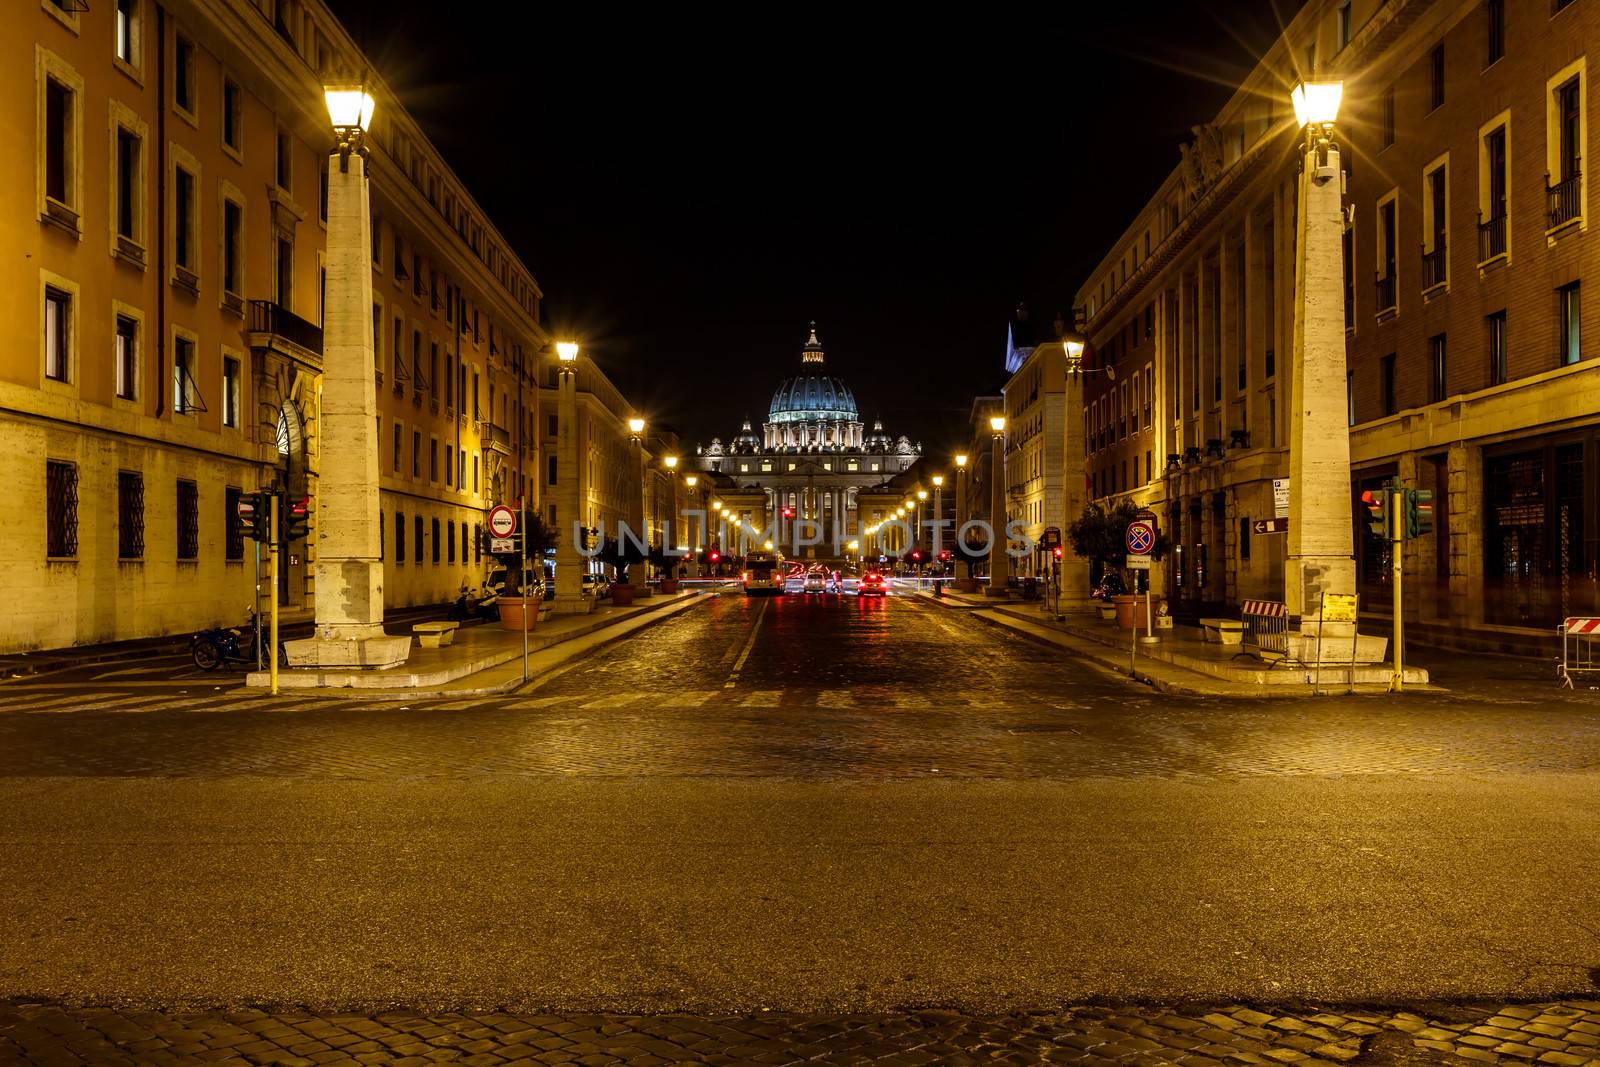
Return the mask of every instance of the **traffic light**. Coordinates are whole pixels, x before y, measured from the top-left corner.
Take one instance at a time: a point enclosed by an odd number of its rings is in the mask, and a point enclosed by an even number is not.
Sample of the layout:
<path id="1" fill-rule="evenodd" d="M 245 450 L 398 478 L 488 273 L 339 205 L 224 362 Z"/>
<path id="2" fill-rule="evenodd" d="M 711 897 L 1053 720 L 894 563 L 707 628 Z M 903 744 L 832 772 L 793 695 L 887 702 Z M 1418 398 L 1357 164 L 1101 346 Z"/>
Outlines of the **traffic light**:
<path id="1" fill-rule="evenodd" d="M 708 558 L 709 562 L 714 564 L 719 562 L 721 558 L 721 554 L 719 550 L 714 549 L 709 552 Z"/>
<path id="2" fill-rule="evenodd" d="M 793 508 L 785 505 L 782 509 L 782 514 L 783 518 L 788 519 L 793 518 L 795 513 Z"/>
<path id="3" fill-rule="evenodd" d="M 941 550 L 938 557 L 941 561 L 949 561 L 951 558 L 951 552 L 948 550 Z"/>
<path id="4" fill-rule="evenodd" d="M 1391 537 L 1387 519 L 1387 504 L 1389 492 L 1386 488 L 1378 490 L 1363 490 L 1360 500 L 1367 513 L 1367 525 L 1373 535 L 1386 541 Z"/>
<path id="5" fill-rule="evenodd" d="M 241 494 L 237 502 L 237 512 L 244 534 L 257 542 L 270 542 L 270 518 L 272 497 L 268 491 L 248 494 Z"/>
<path id="6" fill-rule="evenodd" d="M 913 549 L 909 555 L 911 562 L 916 563 L 922 563 L 923 555 L 920 549 Z"/>
<path id="7" fill-rule="evenodd" d="M 289 542 L 307 537 L 309 520 L 309 496 L 303 496 L 297 500 L 287 504 L 283 518 L 285 525 L 284 536 Z"/>
<path id="8" fill-rule="evenodd" d="M 1411 489 L 1405 491 L 1405 537 L 1409 539 L 1433 532 L 1433 514 L 1432 491 Z"/>
<path id="9" fill-rule="evenodd" d="M 1061 546 L 1057 545 L 1052 550 L 1052 555 L 1054 559 L 1058 561 L 1063 558 L 1063 550 Z"/>

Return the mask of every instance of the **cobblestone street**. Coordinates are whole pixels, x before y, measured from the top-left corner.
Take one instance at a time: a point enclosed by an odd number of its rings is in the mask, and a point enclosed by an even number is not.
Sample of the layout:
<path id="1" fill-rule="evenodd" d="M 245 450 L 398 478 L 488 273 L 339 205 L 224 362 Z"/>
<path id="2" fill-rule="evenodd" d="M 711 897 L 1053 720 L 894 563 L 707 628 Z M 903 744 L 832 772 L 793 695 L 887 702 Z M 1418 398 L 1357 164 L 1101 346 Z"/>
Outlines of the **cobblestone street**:
<path id="1" fill-rule="evenodd" d="M 1538 1062 L 1568 1067 L 1600 1060 L 1592 970 L 1600 961 L 1596 811 L 1600 712 L 1582 696 L 1547 702 L 1536 689 L 1239 702 L 1166 696 L 976 620 L 912 601 L 721 596 L 508 695 L 448 701 L 254 695 L 232 686 L 11 683 L 0 689 L 0 972 L 0 1063 L 1005 1062 Z"/>

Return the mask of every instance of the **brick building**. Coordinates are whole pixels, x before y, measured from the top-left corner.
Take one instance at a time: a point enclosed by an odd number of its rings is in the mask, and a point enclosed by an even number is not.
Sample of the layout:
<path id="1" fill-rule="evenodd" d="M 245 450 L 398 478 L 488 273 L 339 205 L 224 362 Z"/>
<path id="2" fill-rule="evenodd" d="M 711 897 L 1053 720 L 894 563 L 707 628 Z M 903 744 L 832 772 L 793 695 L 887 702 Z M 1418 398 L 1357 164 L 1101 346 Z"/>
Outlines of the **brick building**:
<path id="1" fill-rule="evenodd" d="M 1097 366 L 1116 368 L 1116 381 L 1091 378 L 1085 408 L 1091 488 L 1098 499 L 1125 496 L 1157 508 L 1178 547 L 1158 577 L 1178 606 L 1201 610 L 1251 597 L 1282 598 L 1284 537 L 1253 533 L 1254 520 L 1273 518 L 1272 479 L 1287 476 L 1299 135 L 1287 104 L 1287 88 L 1302 77 L 1345 81 L 1338 135 L 1346 170 L 1345 294 L 1352 465 L 1351 509 L 1363 610 L 1387 613 L 1390 603 L 1388 547 L 1365 528 L 1358 495 L 1392 477 L 1435 492 L 1435 530 L 1407 546 L 1405 604 L 1419 626 L 1479 647 L 1514 647 L 1569 613 L 1600 610 L 1596 578 L 1600 466 L 1600 371 L 1584 349 L 1582 282 L 1586 264 L 1600 262 L 1589 227 L 1587 41 L 1600 39 L 1600 8 L 1591 0 L 1310 0 L 1212 123 L 1198 129 L 1182 160 L 1078 293 Z"/>

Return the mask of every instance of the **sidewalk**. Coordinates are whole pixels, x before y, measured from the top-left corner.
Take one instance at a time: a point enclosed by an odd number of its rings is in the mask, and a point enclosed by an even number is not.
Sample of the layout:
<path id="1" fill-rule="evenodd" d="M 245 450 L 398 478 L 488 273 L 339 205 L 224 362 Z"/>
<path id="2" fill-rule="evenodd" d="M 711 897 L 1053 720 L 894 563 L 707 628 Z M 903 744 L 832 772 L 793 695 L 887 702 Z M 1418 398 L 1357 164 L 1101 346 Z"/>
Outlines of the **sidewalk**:
<path id="1" fill-rule="evenodd" d="M 304 695 L 316 695 L 316 690 L 345 699 L 361 697 L 481 696 L 509 692 L 523 684 L 523 634 L 490 624 L 457 629 L 454 641 L 447 647 L 427 650 L 414 643 L 407 662 L 397 669 L 376 671 L 351 670 L 337 671 L 286 669 L 279 671 L 279 690 L 294 690 Z M 602 605 L 588 615 L 559 615 L 541 620 L 527 635 L 529 679 L 698 604 L 716 594 L 696 591 L 653 596 L 625 607 Z M 249 673 L 245 684 L 253 689 L 270 686 L 270 672 L 259 671 Z"/>
<path id="2" fill-rule="evenodd" d="M 1132 676 L 1164 692 L 1233 697 L 1255 697 L 1328 693 L 1388 691 L 1389 667 L 1358 667 L 1352 675 L 1348 669 L 1324 665 L 1319 681 L 1313 669 L 1281 665 L 1271 668 L 1249 659 L 1235 657 L 1239 647 L 1205 643 L 1193 627 L 1179 627 L 1162 632 L 1159 644 L 1139 644 L 1132 658 Z M 1125 675 L 1130 673 L 1131 634 L 1089 613 L 1071 613 L 1061 622 L 1047 614 L 1042 603 L 946 591 L 942 597 L 919 591 L 918 596 L 946 608 L 973 611 L 978 618 L 1013 630 L 1032 639 L 1060 647 Z M 1438 692 L 1425 670 L 1406 667 L 1406 687 Z"/>

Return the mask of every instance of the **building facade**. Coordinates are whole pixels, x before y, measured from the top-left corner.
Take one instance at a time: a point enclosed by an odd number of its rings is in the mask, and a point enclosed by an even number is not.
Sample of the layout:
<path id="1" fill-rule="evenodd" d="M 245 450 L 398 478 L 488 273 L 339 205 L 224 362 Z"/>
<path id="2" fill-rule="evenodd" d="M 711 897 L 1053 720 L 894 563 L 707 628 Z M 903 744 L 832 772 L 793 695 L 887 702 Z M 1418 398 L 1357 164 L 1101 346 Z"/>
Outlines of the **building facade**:
<path id="1" fill-rule="evenodd" d="M 245 538 L 235 510 L 239 495 L 276 484 L 294 500 L 317 497 L 326 168 L 333 141 L 321 89 L 369 66 L 321 0 L 110 0 L 92 5 L 42 0 L 7 7 L 0 44 L 11 151 L 0 165 L 1 240 L 9 253 L 0 267 L 0 447 L 19 459 L 17 488 L 0 503 L 0 529 L 13 547 L 0 562 L 0 580 L 18 606 L 0 626 L 0 649 L 8 651 L 159 635 L 237 621 L 258 600 L 256 545 Z M 385 85 L 367 78 L 378 104 L 370 136 L 374 302 L 386 603 L 441 603 L 483 571 L 476 534 L 486 504 L 538 486 L 534 399 L 547 338 L 539 325 L 540 288 Z M 284 544 L 279 594 L 291 618 L 311 616 L 316 529 L 303 541 Z"/>
<path id="2" fill-rule="evenodd" d="M 834 530 L 849 531 L 883 520 L 882 515 L 862 514 L 856 497 L 860 488 L 883 484 L 912 466 L 921 454 L 921 447 L 903 435 L 893 439 L 876 419 L 869 431 L 859 413 L 855 396 L 843 381 L 824 374 L 825 354 L 813 324 L 802 351 L 800 373 L 778 384 L 760 435 L 747 419 L 727 446 L 717 437 L 707 446 L 697 447 L 695 461 L 701 470 L 726 476 L 738 487 L 759 489 L 767 493 L 767 510 L 773 515 L 780 545 L 793 547 L 796 520 L 821 524 L 824 542 L 808 551 L 819 558 L 833 554 Z"/>
<path id="3" fill-rule="evenodd" d="M 1393 478 L 1434 493 L 1434 530 L 1406 544 L 1407 615 L 1439 636 L 1493 648 L 1545 631 L 1564 614 L 1600 611 L 1596 578 L 1600 463 L 1600 372 L 1584 350 L 1582 277 L 1600 255 L 1589 232 L 1587 43 L 1600 33 L 1600 10 L 1582 0 L 1514 4 L 1487 0 L 1311 0 L 1212 123 L 1198 129 L 1182 160 L 1078 293 L 1096 366 L 1115 368 L 1117 380 L 1091 379 L 1084 409 L 1091 489 L 1100 500 L 1125 497 L 1157 509 L 1175 546 L 1160 578 L 1176 604 L 1199 610 L 1255 597 L 1283 599 L 1284 536 L 1256 529 L 1277 516 L 1273 480 L 1288 477 L 1299 133 L 1287 107 L 1287 88 L 1302 78 L 1344 80 L 1344 103 L 1337 128 L 1347 192 L 1344 243 L 1352 528 L 1363 611 L 1388 613 L 1392 598 L 1388 546 L 1369 532 L 1359 495 Z"/>

